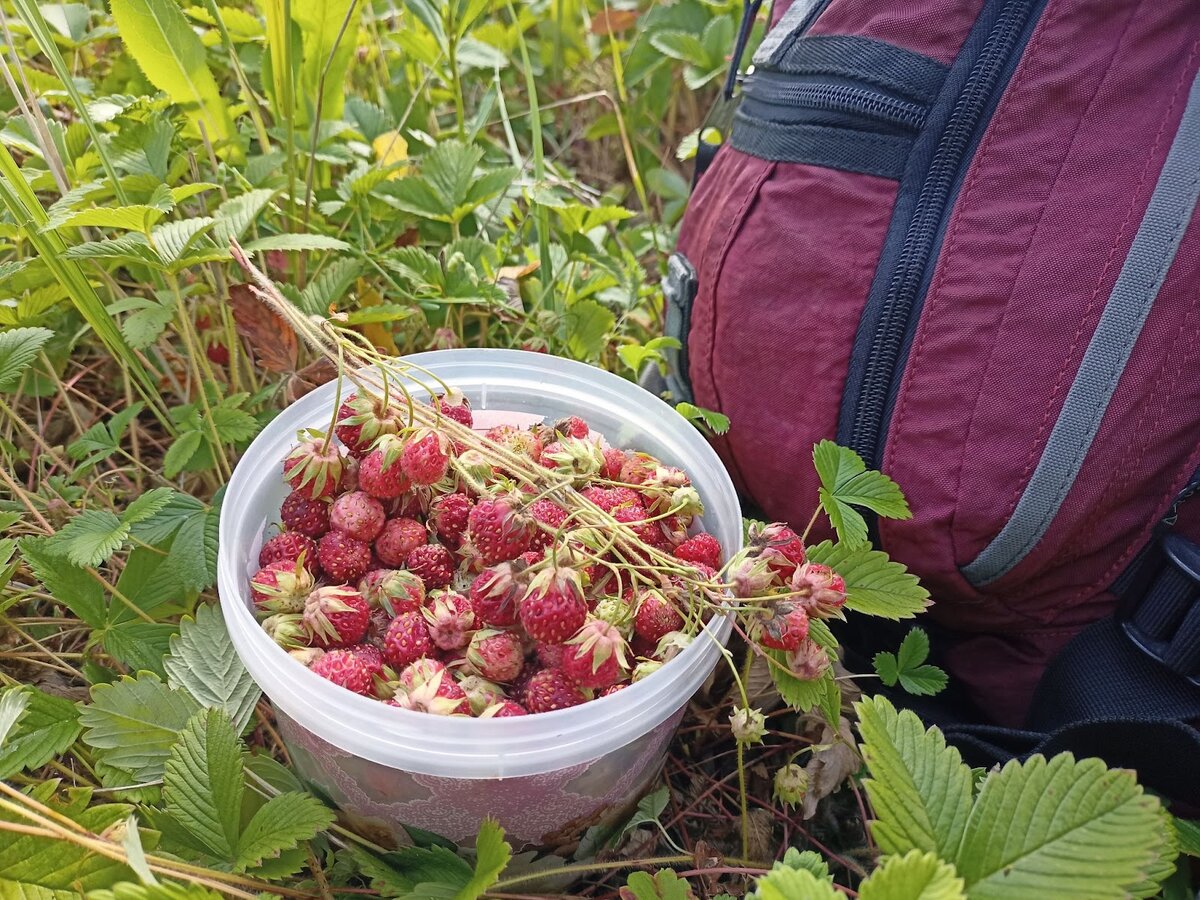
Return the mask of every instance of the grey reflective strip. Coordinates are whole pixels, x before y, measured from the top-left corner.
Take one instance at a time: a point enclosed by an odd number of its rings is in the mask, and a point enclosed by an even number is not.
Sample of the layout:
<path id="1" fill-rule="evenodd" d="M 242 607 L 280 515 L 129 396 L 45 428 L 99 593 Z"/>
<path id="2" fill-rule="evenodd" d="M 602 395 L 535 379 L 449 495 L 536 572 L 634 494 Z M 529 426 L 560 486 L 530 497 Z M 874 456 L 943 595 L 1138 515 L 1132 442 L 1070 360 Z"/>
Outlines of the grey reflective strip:
<path id="1" fill-rule="evenodd" d="M 1200 73 L 1192 84 L 1184 114 L 1149 204 L 1116 283 L 1037 466 L 1008 523 L 978 557 L 961 570 L 974 586 L 988 585 L 1017 566 L 1044 535 L 1072 487 L 1097 432 L 1136 341 L 1172 263 L 1200 193 Z"/>
<path id="2" fill-rule="evenodd" d="M 752 60 L 755 65 L 764 65 L 789 34 L 804 22 L 809 13 L 821 0 L 795 0 L 773 28 L 767 34 L 756 51 Z"/>

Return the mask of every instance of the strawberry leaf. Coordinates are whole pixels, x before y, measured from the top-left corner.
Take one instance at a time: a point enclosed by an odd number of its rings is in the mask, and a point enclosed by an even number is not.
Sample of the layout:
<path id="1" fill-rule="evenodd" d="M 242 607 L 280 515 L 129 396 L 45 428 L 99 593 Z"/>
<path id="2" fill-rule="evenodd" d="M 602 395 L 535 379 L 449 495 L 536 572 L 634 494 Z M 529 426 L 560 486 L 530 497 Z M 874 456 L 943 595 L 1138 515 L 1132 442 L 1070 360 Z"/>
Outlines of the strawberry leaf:
<path id="1" fill-rule="evenodd" d="M 117 683 L 93 685 L 91 702 L 80 711 L 80 723 L 85 729 L 83 742 L 99 751 L 98 755 L 108 766 L 128 772 L 137 781 L 151 781 L 161 778 L 172 748 L 191 715 L 198 709 L 197 704 L 187 693 L 170 688 L 152 673 L 142 672 L 135 678 L 124 676 Z"/>
<path id="2" fill-rule="evenodd" d="M 909 618 L 924 610 L 929 604 L 929 594 L 903 565 L 889 559 L 886 553 L 864 546 L 852 547 L 825 541 L 807 550 L 809 561 L 830 566 L 845 579 L 847 596 L 846 607 L 857 612 L 894 620 Z"/>
<path id="3" fill-rule="evenodd" d="M 923 664 L 928 655 L 929 647 L 928 637 L 921 628 L 913 628 L 904 638 L 896 654 L 885 652 L 877 653 L 873 661 L 876 672 L 886 686 L 892 687 L 898 683 L 907 691 L 915 695 L 931 695 L 940 692 L 947 683 L 946 673 L 936 666 Z"/>
<path id="4" fill-rule="evenodd" d="M 883 473 L 868 469 L 857 453 L 825 439 L 814 446 L 813 460 L 821 482 L 819 501 L 838 534 L 840 542 L 854 547 L 864 544 L 867 539 L 867 527 L 864 517 L 853 507 L 862 507 L 886 518 L 906 519 L 911 517 L 911 512 L 899 487 Z"/>
<path id="5" fill-rule="evenodd" d="M 273 797 L 257 810 L 238 840 L 235 867 L 242 870 L 261 866 L 265 859 L 277 856 L 282 852 L 294 847 L 301 841 L 310 839 L 333 823 L 334 819 L 332 812 L 313 797 L 305 793 L 289 792 Z"/>
<path id="6" fill-rule="evenodd" d="M 261 693 L 232 646 L 220 607 L 202 603 L 196 608 L 195 618 L 186 617 L 181 621 L 179 633 L 170 638 L 170 653 L 163 662 L 170 686 L 187 691 L 204 707 L 223 709 L 230 717 L 236 731 L 240 733 L 248 722 Z"/>
<path id="7" fill-rule="evenodd" d="M 914 850 L 902 856 L 893 855 L 885 858 L 881 866 L 872 873 L 859 887 L 859 900 L 964 900 L 963 880 L 958 876 L 953 866 L 940 860 L 933 854 Z"/>

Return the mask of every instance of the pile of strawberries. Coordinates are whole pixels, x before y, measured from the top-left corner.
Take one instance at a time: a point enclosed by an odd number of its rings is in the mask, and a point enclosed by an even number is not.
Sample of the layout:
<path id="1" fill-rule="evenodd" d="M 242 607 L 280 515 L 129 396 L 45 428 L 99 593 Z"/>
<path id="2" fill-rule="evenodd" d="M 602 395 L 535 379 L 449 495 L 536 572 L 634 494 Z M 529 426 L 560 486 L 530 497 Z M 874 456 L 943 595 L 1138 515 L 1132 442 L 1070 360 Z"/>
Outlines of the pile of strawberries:
<path id="1" fill-rule="evenodd" d="M 250 588 L 263 627 L 274 640 L 315 673 L 349 690 L 403 708 L 437 714 L 501 717 L 553 711 L 607 695 L 651 674 L 686 647 L 727 589 L 716 574 L 724 562 L 720 543 L 708 533 L 691 533 L 703 505 L 687 474 L 644 453 L 608 448 L 578 416 L 525 429 L 505 424 L 478 435 L 467 400 L 453 393 L 435 396 L 415 422 L 410 409 L 361 389 L 341 405 L 332 434 L 308 431 L 284 461 L 283 475 L 292 490 L 279 511 L 283 529 L 264 543 Z M 803 546 L 789 529 L 790 538 L 773 535 L 761 563 L 741 554 L 739 572 L 761 592 L 765 577 L 778 590 L 803 560 Z M 786 615 L 762 616 L 764 641 L 795 650 L 808 631 L 797 623 L 805 610 L 792 602 Z M 531 481 L 530 465 L 543 476 Z"/>

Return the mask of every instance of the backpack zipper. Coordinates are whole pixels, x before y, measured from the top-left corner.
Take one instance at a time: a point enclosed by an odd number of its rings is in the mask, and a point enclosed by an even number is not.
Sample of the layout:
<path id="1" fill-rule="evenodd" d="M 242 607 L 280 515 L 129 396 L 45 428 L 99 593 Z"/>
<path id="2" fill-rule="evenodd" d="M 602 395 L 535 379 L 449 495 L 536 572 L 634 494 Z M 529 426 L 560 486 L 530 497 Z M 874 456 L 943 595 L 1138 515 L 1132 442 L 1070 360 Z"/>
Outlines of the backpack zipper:
<path id="1" fill-rule="evenodd" d="M 880 465 L 887 422 L 905 360 L 904 355 L 920 316 L 913 313 L 923 295 L 959 181 L 973 154 L 973 149 L 987 122 L 986 112 L 1007 84 L 1044 0 L 1008 0 L 999 12 L 965 80 L 934 149 L 881 302 L 873 311 L 869 302 L 855 342 L 855 356 L 864 361 L 858 387 L 851 385 L 845 400 L 853 405 L 844 409 L 839 440 L 859 453 L 871 465 Z"/>
<path id="2" fill-rule="evenodd" d="M 899 98 L 872 87 L 828 82 L 801 82 L 796 76 L 758 70 L 747 77 L 742 100 L 750 113 L 756 104 L 819 111 L 872 119 L 908 132 L 915 132 L 923 125 L 927 111 L 927 105 Z"/>

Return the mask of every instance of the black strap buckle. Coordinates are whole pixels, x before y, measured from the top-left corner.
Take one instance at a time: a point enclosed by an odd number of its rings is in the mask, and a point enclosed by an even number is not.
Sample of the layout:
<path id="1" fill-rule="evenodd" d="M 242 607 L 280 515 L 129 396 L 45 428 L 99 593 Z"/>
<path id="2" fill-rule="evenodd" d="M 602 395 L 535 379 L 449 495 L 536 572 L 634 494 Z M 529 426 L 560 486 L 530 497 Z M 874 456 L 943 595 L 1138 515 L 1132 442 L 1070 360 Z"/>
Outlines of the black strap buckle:
<path id="1" fill-rule="evenodd" d="M 1117 616 L 1121 626 L 1132 642 L 1149 657 L 1195 685 L 1200 686 L 1200 546 L 1178 534 L 1170 533 L 1161 536 L 1156 554 L 1160 564 L 1152 567 L 1142 585 L 1126 594 Z"/>

